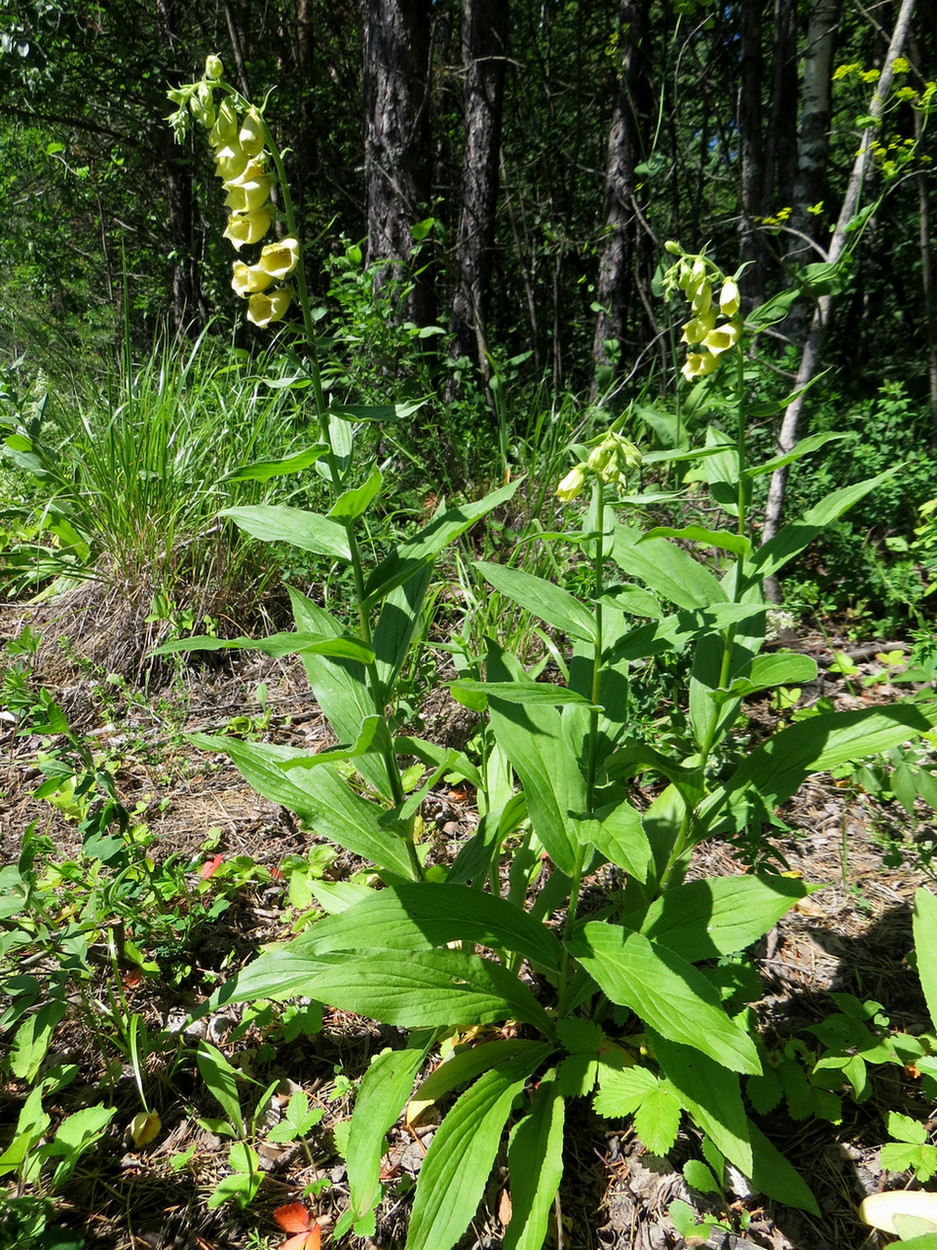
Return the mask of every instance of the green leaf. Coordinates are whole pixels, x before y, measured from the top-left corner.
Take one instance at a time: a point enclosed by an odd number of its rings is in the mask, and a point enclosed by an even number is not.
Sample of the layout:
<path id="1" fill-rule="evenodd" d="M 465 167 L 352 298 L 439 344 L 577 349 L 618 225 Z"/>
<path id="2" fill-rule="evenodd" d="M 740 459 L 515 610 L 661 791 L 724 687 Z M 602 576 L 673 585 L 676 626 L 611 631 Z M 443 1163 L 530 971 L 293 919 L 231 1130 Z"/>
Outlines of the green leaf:
<path id="1" fill-rule="evenodd" d="M 656 527 L 647 532 L 642 539 L 641 543 L 657 538 L 671 538 L 695 543 L 740 555 L 746 555 L 751 550 L 751 543 L 745 536 L 732 532 L 711 530 L 697 525 L 690 525 L 681 528 L 667 527 Z"/>
<path id="2" fill-rule="evenodd" d="M 493 895 L 461 885 L 422 882 L 411 885 L 401 885 L 382 890 L 339 914 L 320 921 L 290 944 L 293 950 L 316 956 L 335 951 L 415 950 L 436 948 L 458 940 L 523 955 L 548 970 L 559 971 L 562 951 L 555 935 L 520 907 Z"/>
<path id="3" fill-rule="evenodd" d="M 353 404 L 330 404 L 328 413 L 348 422 L 363 422 L 384 423 L 403 420 L 413 415 L 425 404 L 424 400 L 386 404 L 365 405 Z"/>
<path id="4" fill-rule="evenodd" d="M 641 814 L 627 800 L 605 806 L 596 810 L 591 817 L 578 818 L 581 831 L 580 840 L 584 843 L 591 843 L 605 859 L 629 873 L 642 883 L 647 881 L 648 870 L 653 858 L 650 844 L 644 829 Z"/>
<path id="5" fill-rule="evenodd" d="M 592 643 L 596 637 L 596 622 L 593 614 L 568 591 L 544 579 L 515 568 L 499 564 L 476 562 L 474 566 L 494 588 L 569 637 Z"/>
<path id="6" fill-rule="evenodd" d="M 750 478 L 774 472 L 817 450 L 829 442 L 854 437 L 850 434 L 831 432 L 824 432 L 811 435 L 799 440 L 789 452 L 777 455 L 747 470 Z M 797 395 L 789 395 L 780 404 L 784 409 Z"/>
<path id="7" fill-rule="evenodd" d="M 328 449 L 326 444 L 321 443 L 281 459 L 253 462 L 235 469 L 218 479 L 220 483 L 243 481 L 266 481 L 276 477 L 299 472 L 309 467 L 324 455 Z"/>
<path id="8" fill-rule="evenodd" d="M 710 836 L 728 827 L 729 808 L 751 790 L 765 807 L 773 809 L 792 796 L 808 776 L 888 750 L 930 729 L 932 724 L 919 705 L 896 704 L 883 709 L 869 708 L 854 712 L 822 714 L 791 726 L 770 738 L 747 757 L 729 780 L 702 805 L 699 812 L 697 837 Z"/>
<path id="9" fill-rule="evenodd" d="M 750 1123 L 749 1129 L 753 1159 L 750 1177 L 758 1191 L 783 1204 L 803 1210 L 819 1218 L 820 1209 L 810 1188 L 798 1172 L 756 1125 Z"/>
<path id="10" fill-rule="evenodd" d="M 457 701 L 474 710 L 481 711 L 487 707 L 489 698 L 499 698 L 519 705 L 554 706 L 573 704 L 591 706 L 588 698 L 566 687 L 547 682 L 537 682 L 526 680 L 499 682 L 488 682 L 469 679 L 458 679 L 450 684 L 451 693 Z"/>
<path id="11" fill-rule="evenodd" d="M 490 960 L 452 950 L 410 950 L 403 959 L 399 951 L 370 951 L 364 959 L 359 952 L 345 952 L 312 957 L 286 948 L 265 952 L 221 990 L 222 1001 L 247 1001 L 260 997 L 284 998 L 299 993 L 336 1007 L 404 1028 L 463 1027 L 513 1018 L 531 1024 L 549 1037 L 553 1032 L 553 1022 L 526 986 L 506 968 Z"/>
<path id="12" fill-rule="evenodd" d="M 655 593 L 684 609 L 706 608 L 727 601 L 727 595 L 716 578 L 688 553 L 662 538 L 644 540 L 640 531 L 616 524 L 613 531 L 611 554 L 616 563 L 629 575 L 639 577 Z"/>
<path id="13" fill-rule="evenodd" d="M 439 1064 L 419 1086 L 413 1098 L 414 1103 L 429 1105 L 438 1102 L 453 1090 L 474 1080 L 483 1073 L 520 1055 L 535 1051 L 541 1054 L 543 1042 L 524 1039 L 506 1038 L 458 1049 L 451 1056 Z"/>
<path id="14" fill-rule="evenodd" d="M 475 1212 L 498 1151 L 505 1123 L 515 1098 L 537 1066 L 547 1058 L 551 1049 L 545 1045 L 538 1051 L 521 1055 L 485 1073 L 458 1099 L 437 1130 L 420 1170 L 415 1199 L 410 1219 L 406 1250 L 450 1250 L 467 1226 Z"/>
<path id="15" fill-rule="evenodd" d="M 350 564 L 351 556 L 347 534 L 343 525 L 324 516 L 297 508 L 268 505 L 254 505 L 225 509 L 219 515 L 230 517 L 241 529 L 261 541 L 286 542 L 305 550 Z"/>
<path id="16" fill-rule="evenodd" d="M 563 1172 L 563 1140 L 565 1116 L 565 1103 L 554 1080 L 546 1078 L 540 1081 L 529 1112 L 515 1127 L 510 1137 L 508 1151 L 509 1187 L 512 1206 L 511 1220 L 505 1232 L 502 1250 L 541 1250 L 546 1241 L 548 1224 Z"/>
<path id="17" fill-rule="evenodd" d="M 422 606 L 432 571 L 431 566 L 426 564 L 412 577 L 389 593 L 384 600 L 372 640 L 375 654 L 375 667 L 382 686 L 381 695 L 384 703 L 394 703 L 394 687 L 408 655 L 414 635 L 422 626 Z"/>
<path id="18" fill-rule="evenodd" d="M 815 680 L 817 675 L 816 661 L 807 656 L 789 652 L 756 655 L 748 667 L 748 671 L 741 674 L 732 681 L 728 691 L 715 691 L 712 696 L 718 701 L 734 698 L 747 697 L 759 691 L 782 685 L 802 685 Z"/>
<path id="19" fill-rule="evenodd" d="M 338 657 L 368 663 L 373 659 L 373 651 L 358 639 L 348 635 L 336 637 L 294 632 L 281 632 L 264 638 L 254 639 L 243 637 L 224 639 L 208 636 L 194 636 L 183 639 L 174 639 L 155 649 L 151 654 L 158 655 L 192 651 L 213 651 L 225 649 L 254 650 L 277 658 L 294 654 L 304 654 Z"/>
<path id="20" fill-rule="evenodd" d="M 246 1132 L 240 1104 L 237 1081 L 239 1074 L 217 1048 L 203 1040 L 200 1044 L 196 1057 L 196 1062 L 203 1080 L 226 1114 L 229 1120 L 242 1136 Z"/>
<path id="21" fill-rule="evenodd" d="M 380 470 L 375 467 L 365 482 L 360 486 L 343 492 L 332 506 L 328 514 L 330 518 L 344 522 L 355 520 L 364 513 L 380 492 L 383 480 Z"/>
<path id="22" fill-rule="evenodd" d="M 801 879 L 770 875 L 746 875 L 735 877 L 707 878 L 687 883 L 667 891 L 646 909 L 626 915 L 622 922 L 692 963 L 742 951 L 766 934 L 794 904 L 810 892 Z"/>
<path id="23" fill-rule="evenodd" d="M 401 839 L 380 825 L 381 808 L 357 796 L 330 765 L 289 775 L 280 767 L 281 763 L 304 756 L 301 750 L 270 744 L 248 743 L 232 738 L 194 734 L 189 739 L 197 746 L 226 754 L 253 788 L 265 797 L 289 809 L 310 823 L 318 835 L 403 878 L 413 878 L 413 869 Z"/>
<path id="24" fill-rule="evenodd" d="M 756 1073 L 762 1071 L 753 1039 L 724 1013 L 716 990 L 700 972 L 665 946 L 653 943 L 642 934 L 611 924 L 591 922 L 566 943 L 569 949 L 612 1001 L 631 1008 L 645 1023 L 669 1039 L 700 1050 L 720 1064 L 739 1072 Z"/>
<path id="25" fill-rule="evenodd" d="M 695 1047 L 675 1043 L 654 1033 L 654 1050 L 664 1072 L 697 1125 L 710 1137 L 723 1154 L 747 1176 L 751 1175 L 753 1160 L 751 1141 L 752 1126 L 745 1115 L 737 1074 Z"/>
<path id="26" fill-rule="evenodd" d="M 372 1060 L 360 1083 L 351 1120 L 345 1155 L 348 1173 L 353 1221 L 357 1221 L 372 1210 L 380 1193 L 381 1160 L 386 1146 L 385 1135 L 396 1122 L 411 1092 L 416 1075 L 426 1058 L 432 1042 L 411 1037 L 408 1049 L 382 1052 Z"/>
<path id="27" fill-rule="evenodd" d="M 937 962 L 933 957 L 937 949 L 937 898 L 922 886 L 915 894 L 913 908 L 913 930 L 917 960 L 917 970 L 932 1024 L 937 1028 Z"/>
<path id="28" fill-rule="evenodd" d="M 441 551 L 480 519 L 512 497 L 523 479 L 519 478 L 478 501 L 466 504 L 437 515 L 413 537 L 404 542 L 374 569 L 366 584 L 366 610 L 370 610 L 380 602 L 395 588 L 408 580 Z"/>
<path id="29" fill-rule="evenodd" d="M 634 1115 L 635 1129 L 644 1145 L 654 1154 L 665 1155 L 674 1145 L 679 1129 L 682 1106 L 669 1082 L 660 1080 L 644 1067 L 636 1067 L 602 1071 L 600 1091 L 594 1096 L 593 1105 L 598 1114 L 610 1118 Z"/>

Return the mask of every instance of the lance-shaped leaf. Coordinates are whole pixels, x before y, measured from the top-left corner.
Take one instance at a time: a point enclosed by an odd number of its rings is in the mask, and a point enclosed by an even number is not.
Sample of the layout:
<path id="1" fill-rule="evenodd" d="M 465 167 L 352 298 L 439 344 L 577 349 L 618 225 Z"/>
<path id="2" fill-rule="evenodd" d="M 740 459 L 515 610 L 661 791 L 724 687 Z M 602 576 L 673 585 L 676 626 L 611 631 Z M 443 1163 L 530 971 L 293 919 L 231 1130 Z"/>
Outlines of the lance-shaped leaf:
<path id="1" fill-rule="evenodd" d="M 450 1250 L 464 1231 L 475 1212 L 498 1151 L 505 1124 L 515 1098 L 531 1075 L 550 1053 L 550 1048 L 545 1046 L 539 1050 L 523 1054 L 484 1074 L 458 1099 L 437 1130 L 421 1168 L 407 1236 L 406 1250 Z"/>
<path id="2" fill-rule="evenodd" d="M 794 904 L 810 892 L 805 882 L 795 878 L 767 875 L 706 878 L 668 890 L 644 910 L 630 913 L 622 920 L 626 926 L 640 931 L 657 944 L 668 948 L 690 962 L 697 962 L 742 951 L 766 934 Z"/>
<path id="3" fill-rule="evenodd" d="M 292 949 L 317 956 L 332 951 L 360 951 L 433 949 L 458 940 L 520 954 L 555 972 L 561 965 L 560 943 L 552 932 L 522 909 L 502 898 L 460 885 L 423 882 L 411 885 L 405 884 L 374 892 L 368 899 L 309 928 L 292 943 Z"/>
<path id="4" fill-rule="evenodd" d="M 668 527 L 656 527 L 647 532 L 641 541 L 645 542 L 655 538 L 671 538 L 682 541 L 687 541 L 739 555 L 747 554 L 751 547 L 749 540 L 743 535 L 733 532 L 712 530 L 696 525 L 691 525 L 680 528 Z"/>
<path id="5" fill-rule="evenodd" d="M 247 743 L 231 738 L 195 734 L 190 740 L 208 750 L 226 754 L 253 788 L 265 797 L 289 809 L 310 823 L 318 835 L 403 878 L 412 878 L 413 870 L 401 839 L 380 826 L 381 808 L 356 795 L 330 765 L 289 775 L 280 767 L 283 762 L 305 757 L 303 751 L 272 744 Z"/>
<path id="6" fill-rule="evenodd" d="M 809 775 L 886 751 L 930 729 L 937 709 L 926 715 L 922 705 L 896 704 L 883 709 L 869 708 L 853 712 L 824 714 L 795 724 L 775 735 L 748 756 L 728 781 L 700 807 L 696 837 L 709 836 L 730 826 L 732 806 L 751 790 L 763 806 L 770 809 L 789 799 Z"/>
<path id="7" fill-rule="evenodd" d="M 361 1080 L 351 1120 L 345 1156 L 348 1173 L 351 1203 L 351 1224 L 371 1211 L 380 1193 L 381 1160 L 385 1147 L 385 1135 L 396 1122 L 412 1090 L 414 1080 L 428 1053 L 432 1042 L 424 1037 L 412 1037 L 408 1049 L 385 1051 L 375 1057 Z"/>
<path id="8" fill-rule="evenodd" d="M 221 483 L 252 480 L 257 481 L 266 481 L 279 476 L 283 476 L 302 471 L 312 465 L 328 451 L 327 444 L 321 443 L 281 459 L 257 461 L 238 467 L 217 480 Z"/>
<path id="9" fill-rule="evenodd" d="M 816 662 L 808 656 L 790 652 L 756 655 L 748 666 L 748 671 L 735 678 L 728 690 L 713 690 L 709 695 L 718 703 L 734 698 L 746 698 L 759 691 L 789 684 L 804 684 L 815 680 L 817 675 Z"/>
<path id="10" fill-rule="evenodd" d="M 526 679 L 507 682 L 494 681 L 486 682 L 467 679 L 458 679 L 450 684 L 450 690 L 457 701 L 474 710 L 483 711 L 488 705 L 489 698 L 496 698 L 521 705 L 560 706 L 570 704 L 580 704 L 587 708 L 591 706 L 589 699 L 574 690 L 547 682 L 536 682 Z"/>
<path id="11" fill-rule="evenodd" d="M 389 404 L 367 405 L 331 403 L 328 410 L 330 415 L 350 423 L 366 422 L 373 423 L 385 423 L 403 420 L 417 412 L 425 404 L 425 400 Z"/>
<path id="12" fill-rule="evenodd" d="M 715 577 L 684 550 L 661 538 L 642 541 L 643 535 L 640 531 L 616 524 L 613 531 L 611 554 L 613 559 L 628 575 L 640 577 L 650 590 L 684 609 L 696 609 L 727 601 L 727 595 Z"/>
<path id="13" fill-rule="evenodd" d="M 373 659 L 373 650 L 360 640 L 344 634 L 339 636 L 294 632 L 281 632 L 263 638 L 255 639 L 240 637 L 233 639 L 221 639 L 210 636 L 193 636 L 188 638 L 171 640 L 153 651 L 153 656 L 186 651 L 213 651 L 225 649 L 255 650 L 277 658 L 293 654 L 327 656 L 357 660 L 366 664 Z"/>
<path id="14" fill-rule="evenodd" d="M 351 557 L 347 534 L 343 525 L 327 517 L 298 508 L 269 505 L 252 505 L 223 510 L 220 514 L 231 518 L 238 527 L 261 541 L 286 542 L 311 552 L 350 563 Z"/>
<path id="15" fill-rule="evenodd" d="M 750 477 L 754 477 L 774 472 L 817 450 L 831 441 L 854 438 L 854 434 L 827 432 L 810 435 L 798 441 L 790 451 L 772 457 L 758 465 L 750 467 L 747 471 Z M 783 397 L 772 411 L 783 411 L 802 391 Z"/>
<path id="16" fill-rule="evenodd" d="M 379 469 L 375 468 L 366 480 L 360 487 L 350 489 L 342 493 L 330 509 L 328 516 L 341 522 L 353 521 L 364 513 L 380 492 L 383 480 Z"/>
<path id="17" fill-rule="evenodd" d="M 548 1225 L 563 1172 L 563 1138 L 565 1118 L 565 1101 L 554 1079 L 548 1074 L 538 1085 L 529 1113 L 515 1127 L 510 1137 L 508 1149 L 509 1189 L 512 1209 L 511 1218 L 503 1239 L 503 1250 L 541 1250 L 545 1243 Z"/>
<path id="18" fill-rule="evenodd" d="M 425 563 L 434 559 L 436 555 L 485 515 L 512 497 L 522 479 L 517 479 L 479 501 L 465 504 L 437 515 L 413 537 L 400 544 L 372 573 L 366 584 L 366 608 L 373 608 L 395 588 L 416 574 Z"/>
<path id="19" fill-rule="evenodd" d="M 567 941 L 568 949 L 613 1002 L 629 1007 L 649 1026 L 673 1041 L 696 1048 L 732 1070 L 747 1073 L 761 1073 L 761 1066 L 752 1038 L 727 1016 L 711 983 L 688 962 L 668 948 L 648 940 L 644 935 L 616 925 L 591 922 Z"/>
<path id="20" fill-rule="evenodd" d="M 932 1023 L 937 1027 L 937 961 L 934 961 L 934 954 L 937 950 L 937 899 L 927 889 L 921 888 L 915 894 L 913 910 L 913 929 L 917 959 L 917 970 Z"/>
<path id="21" fill-rule="evenodd" d="M 590 816 L 577 817 L 581 831 L 581 842 L 592 844 L 606 860 L 619 867 L 643 883 L 647 881 L 648 870 L 653 858 L 651 848 L 643 827 L 641 814 L 627 800 L 599 808 Z"/>
<path id="22" fill-rule="evenodd" d="M 474 565 L 491 586 L 569 637 L 591 642 L 596 639 L 596 622 L 593 614 L 568 591 L 542 578 L 509 566 L 477 561 Z"/>

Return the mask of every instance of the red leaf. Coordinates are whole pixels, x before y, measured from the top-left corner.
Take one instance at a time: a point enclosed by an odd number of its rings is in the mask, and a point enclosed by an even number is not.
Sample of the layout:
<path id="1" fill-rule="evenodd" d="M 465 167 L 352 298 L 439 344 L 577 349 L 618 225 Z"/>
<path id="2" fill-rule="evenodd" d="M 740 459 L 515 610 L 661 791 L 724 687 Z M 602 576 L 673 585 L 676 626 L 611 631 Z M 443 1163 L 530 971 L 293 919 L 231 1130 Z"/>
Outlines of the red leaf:
<path id="1" fill-rule="evenodd" d="M 201 878 L 207 880 L 216 872 L 223 862 L 223 855 L 219 853 L 212 859 L 204 863 L 201 868 L 200 873 Z"/>
<path id="2" fill-rule="evenodd" d="M 273 1213 L 273 1217 L 280 1228 L 287 1232 L 309 1232 L 312 1226 L 312 1215 L 302 1203 L 292 1203 L 277 1208 Z"/>

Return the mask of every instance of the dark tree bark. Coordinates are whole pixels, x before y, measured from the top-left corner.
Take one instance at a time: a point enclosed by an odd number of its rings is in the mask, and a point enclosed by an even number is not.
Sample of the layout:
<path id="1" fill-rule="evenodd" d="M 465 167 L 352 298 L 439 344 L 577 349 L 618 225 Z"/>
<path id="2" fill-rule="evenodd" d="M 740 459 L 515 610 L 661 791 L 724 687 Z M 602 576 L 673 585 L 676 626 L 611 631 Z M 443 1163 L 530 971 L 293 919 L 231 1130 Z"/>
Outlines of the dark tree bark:
<path id="1" fill-rule="evenodd" d="M 791 101 L 796 100 L 798 93 L 796 22 L 796 0 L 775 0 L 771 57 L 772 69 L 770 100 L 765 127 L 765 150 L 763 162 L 763 215 L 768 215 L 787 205 L 796 173 L 797 157 L 797 110 L 791 107 Z M 764 290 L 767 284 L 767 272 L 755 282 L 755 288 Z M 767 258 L 763 252 L 763 268 L 767 270 Z"/>
<path id="2" fill-rule="evenodd" d="M 593 363 L 596 371 L 607 364 L 607 342 L 626 346 L 629 317 L 633 314 L 637 286 L 636 257 L 643 228 L 641 211 L 636 196 L 635 168 L 643 149 L 644 127 L 648 114 L 649 81 L 646 52 L 649 0 L 620 0 L 618 23 L 621 59 L 609 136 L 605 184 L 605 230 L 601 244 L 596 299 L 599 306 L 593 342 Z"/>
<path id="3" fill-rule="evenodd" d="M 194 236 L 194 204 L 190 161 L 185 153 L 175 142 L 170 127 L 163 126 L 160 136 L 160 152 L 165 176 L 168 212 L 168 236 L 175 258 L 172 274 L 172 293 L 171 316 L 174 333 L 181 333 L 192 328 L 201 328 L 207 322 L 207 309 L 204 303 L 195 255 Z M 160 40 L 165 48 L 173 48 L 179 40 L 179 14 L 174 0 L 156 0 L 157 27 Z"/>
<path id="4" fill-rule="evenodd" d="M 741 177 L 740 198 L 740 260 L 750 264 L 750 280 L 746 283 L 747 295 L 755 305 L 763 303 L 765 279 L 762 240 L 757 227 L 757 217 L 763 215 L 764 155 L 762 88 L 764 61 L 762 46 L 763 0 L 747 0 L 741 7 L 740 45 L 741 49 L 741 74 L 738 115 Z"/>
<path id="5" fill-rule="evenodd" d="M 376 280 L 379 288 L 393 270 L 413 278 L 413 288 L 403 312 L 407 318 L 423 326 L 431 321 L 432 291 L 425 273 L 411 271 L 412 227 L 427 214 L 431 191 L 431 156 L 428 99 L 428 74 L 432 0 L 365 0 L 364 32 L 365 167 L 369 263 L 388 261 L 388 266 Z"/>
<path id="6" fill-rule="evenodd" d="M 462 25 L 462 51 L 464 82 L 464 145 L 461 184 L 460 214 L 455 246 L 456 271 L 452 302 L 452 355 L 456 358 L 468 356 L 487 378 L 486 310 L 492 263 L 498 193 L 508 18 L 508 0 L 463 0 Z"/>

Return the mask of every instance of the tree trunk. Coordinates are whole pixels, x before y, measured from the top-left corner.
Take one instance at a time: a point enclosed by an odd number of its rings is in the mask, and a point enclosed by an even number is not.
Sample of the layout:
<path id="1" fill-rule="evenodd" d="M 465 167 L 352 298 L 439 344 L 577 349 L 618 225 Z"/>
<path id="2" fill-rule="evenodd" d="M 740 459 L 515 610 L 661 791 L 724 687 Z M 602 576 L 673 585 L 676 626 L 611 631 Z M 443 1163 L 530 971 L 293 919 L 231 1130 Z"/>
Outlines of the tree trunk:
<path id="1" fill-rule="evenodd" d="M 462 51 L 464 82 L 464 145 L 462 169 L 460 214 L 455 246 L 456 273 L 452 304 L 452 357 L 469 357 L 487 379 L 486 307 L 496 223 L 507 37 L 508 0 L 463 0 L 462 29 Z"/>
<path id="2" fill-rule="evenodd" d="M 171 314 L 173 331 L 179 335 L 194 326 L 202 327 L 207 319 L 195 257 L 194 236 L 194 209 L 190 158 L 175 142 L 170 128 L 164 125 L 160 139 L 160 149 L 165 179 L 168 210 L 168 235 L 175 258 L 172 273 L 172 297 Z M 162 45 L 169 50 L 179 41 L 179 14 L 174 0 L 156 0 L 157 27 Z"/>
<path id="3" fill-rule="evenodd" d="M 856 212 L 877 128 L 876 121 L 881 118 L 892 80 L 894 63 L 904 46 L 916 0 L 903 0 L 881 73 L 869 105 L 868 115 L 873 121 L 864 132 L 847 185 L 839 215 L 828 252 L 828 260 L 834 264 L 841 258 L 851 237 L 848 227 Z M 791 450 L 798 438 L 806 388 L 813 379 L 818 365 L 823 335 L 831 310 L 831 296 L 823 295 L 818 300 L 794 385 L 795 398 L 786 408 L 778 440 L 778 448 L 782 454 Z M 787 467 L 774 471 L 769 488 L 763 536 L 765 543 L 773 538 L 779 530 L 786 488 Z M 778 602 L 779 594 L 777 585 L 772 578 L 768 589 L 771 598 Z"/>
<path id="4" fill-rule="evenodd" d="M 369 263 L 389 262 L 375 280 L 377 290 L 392 274 L 412 280 L 412 289 L 401 312 L 406 318 L 424 326 L 431 320 L 432 292 L 425 273 L 412 272 L 413 226 L 427 214 L 431 191 L 431 160 L 428 100 L 428 77 L 432 0 L 365 0 L 364 33 L 365 167 Z"/>
<path id="5" fill-rule="evenodd" d="M 747 0 L 741 7 L 741 27 L 740 36 L 741 70 L 738 117 L 741 174 L 740 260 L 750 264 L 752 279 L 747 285 L 747 297 L 755 304 L 763 303 L 765 274 L 761 258 L 763 249 L 755 218 L 763 214 L 764 158 L 762 87 L 764 61 L 762 48 L 763 0 Z"/>
<path id="6" fill-rule="evenodd" d="M 648 0 L 620 0 L 618 20 L 620 63 L 608 141 L 605 183 L 605 228 L 601 245 L 596 290 L 597 314 L 592 353 L 594 371 L 607 370 L 609 363 L 608 343 L 616 354 L 625 346 L 629 315 L 633 312 L 636 281 L 635 261 L 642 215 L 636 200 L 635 168 L 644 137 L 643 124 L 648 114 L 648 77 L 645 53 L 649 5 Z"/>

